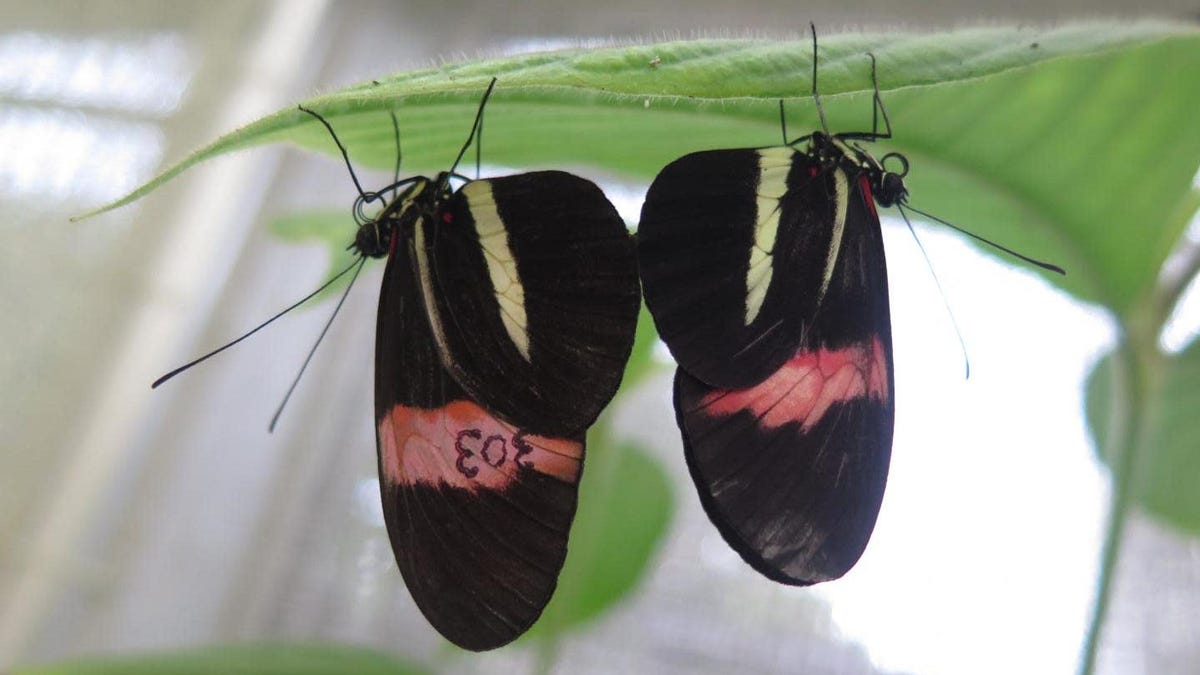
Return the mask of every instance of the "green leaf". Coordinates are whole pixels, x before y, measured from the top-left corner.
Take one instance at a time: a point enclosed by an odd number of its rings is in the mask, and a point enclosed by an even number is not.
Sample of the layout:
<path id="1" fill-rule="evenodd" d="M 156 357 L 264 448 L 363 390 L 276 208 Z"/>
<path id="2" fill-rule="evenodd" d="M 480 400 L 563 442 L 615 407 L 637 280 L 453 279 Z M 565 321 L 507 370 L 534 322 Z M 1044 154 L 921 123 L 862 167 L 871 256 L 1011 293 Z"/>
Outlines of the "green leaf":
<path id="1" fill-rule="evenodd" d="M 354 240 L 353 221 L 346 210 L 341 211 L 318 211 L 281 216 L 271 221 L 270 231 L 283 240 L 298 243 L 316 243 L 324 245 L 328 250 L 330 256 L 326 278 L 350 265 L 359 256 L 352 250 L 348 250 L 346 246 Z M 310 307 L 324 299 L 339 294 L 349 282 L 350 278 L 348 274 L 320 292 L 304 307 Z"/>
<path id="2" fill-rule="evenodd" d="M 1200 534 L 1200 415 L 1200 342 L 1193 342 L 1185 351 L 1164 358 L 1163 383 L 1150 400 L 1143 402 L 1147 431 L 1144 442 L 1134 449 L 1137 454 L 1138 469 L 1134 474 L 1133 499 L 1149 512 L 1180 529 L 1193 534 Z M 1107 444 L 1112 434 L 1108 425 L 1114 405 L 1124 405 L 1114 398 L 1122 393 L 1114 388 L 1114 362 L 1111 354 L 1097 363 L 1088 380 L 1086 392 L 1086 412 L 1099 458 L 1112 467 L 1114 449 Z"/>
<path id="3" fill-rule="evenodd" d="M 568 554 L 555 594 L 540 619 L 523 639 L 552 642 L 594 619 L 634 589 L 657 551 L 673 514 L 674 501 L 670 481 L 664 470 L 649 453 L 633 445 L 614 443 L 609 439 L 607 417 L 589 432 L 589 443 L 576 519 L 572 529 Z"/>
<path id="4" fill-rule="evenodd" d="M 880 82 L 896 136 L 886 148 L 908 153 L 913 164 L 910 185 L 913 203 L 1008 245 L 1066 266 L 1071 276 L 1053 281 L 1076 295 L 1127 314 L 1152 286 L 1162 262 L 1179 233 L 1177 213 L 1200 160 L 1200 125 L 1191 123 L 1200 103 L 1200 87 L 1186 86 L 1200 70 L 1200 35 L 1187 26 L 1152 22 L 1074 24 L 1047 30 L 988 28 L 939 34 L 833 35 L 822 38 L 820 82 L 828 118 L 837 130 L 868 129 L 871 112 L 868 50 L 878 57 Z M 386 169 L 395 161 L 390 109 L 399 116 L 406 170 L 445 170 L 463 141 L 488 78 L 500 79 L 487 115 L 484 155 L 490 163 L 512 166 L 591 165 L 646 179 L 681 154 L 705 148 L 767 145 L 779 141 L 776 100 L 788 99 L 790 129 L 806 130 L 817 124 L 809 94 L 811 65 L 809 41 L 704 40 L 514 56 L 405 73 L 305 101 L 330 120 L 357 162 Z M 330 153 L 337 152 L 323 127 L 304 113 L 290 107 L 224 136 L 102 211 L 138 198 L 193 164 L 236 149 L 285 140 Z"/>
<path id="5" fill-rule="evenodd" d="M 346 672 L 367 675 L 417 675 L 428 671 L 375 651 L 355 647 L 332 645 L 253 645 L 210 647 L 144 655 L 78 660 L 43 666 L 15 669 L 14 674 L 25 675 L 208 675 L 215 673 L 235 675 L 341 675 Z"/>
<path id="6" fill-rule="evenodd" d="M 1050 279 L 1084 300 L 1102 303 L 1127 319 L 1152 292 L 1162 264 L 1186 225 L 1191 182 L 1200 163 L 1200 126 L 1193 122 L 1200 105 L 1200 87 L 1179 87 L 1200 71 L 1200 35 L 1192 35 L 1085 58 L 1065 59 L 990 78 L 977 87 L 964 86 L 900 92 L 887 98 L 899 143 L 914 165 L 910 189 L 914 204 L 1023 252 L 1053 260 L 1068 269 L 1069 277 Z"/>
<path id="7" fill-rule="evenodd" d="M 334 251 L 343 254 L 347 263 L 358 256 L 346 250 L 353 237 L 353 222 L 347 209 L 341 210 L 325 210 L 285 215 L 276 218 L 270 222 L 270 231 L 285 241 L 301 242 L 314 240 L 332 246 Z"/>

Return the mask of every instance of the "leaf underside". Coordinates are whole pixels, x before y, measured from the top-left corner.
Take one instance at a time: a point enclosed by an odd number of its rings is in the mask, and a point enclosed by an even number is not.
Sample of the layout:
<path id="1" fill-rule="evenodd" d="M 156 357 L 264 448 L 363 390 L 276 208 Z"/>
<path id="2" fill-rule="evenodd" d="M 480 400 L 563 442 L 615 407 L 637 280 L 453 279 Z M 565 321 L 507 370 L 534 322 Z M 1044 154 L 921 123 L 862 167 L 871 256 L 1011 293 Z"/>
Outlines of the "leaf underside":
<path id="1" fill-rule="evenodd" d="M 1200 36 L 1186 26 L 1157 22 L 1073 24 L 1045 30 L 992 27 L 945 33 L 823 35 L 820 44 L 820 88 L 832 130 L 868 130 L 871 116 L 869 51 L 877 56 L 879 81 L 896 136 L 885 148 L 906 153 L 914 165 L 909 181 L 913 203 L 974 231 L 1068 268 L 1069 277 L 1051 280 L 1079 297 L 1125 312 L 1151 285 L 1179 230 L 1161 230 L 1200 163 L 1200 125 L 1190 124 L 1200 104 L 1200 87 L 1184 86 L 1200 68 Z M 398 114 L 406 173 L 445 170 L 461 146 L 482 91 L 492 76 L 500 79 L 487 112 L 483 152 L 487 163 L 515 167 L 592 167 L 643 180 L 683 153 L 709 148 L 765 146 L 780 142 L 777 101 L 785 100 L 793 136 L 817 125 L 811 98 L 811 43 L 797 41 L 703 40 L 560 51 L 454 64 L 390 76 L 304 101 L 332 123 L 357 164 L 387 169 L 396 159 L 389 109 Z M 291 106 L 215 140 L 127 196 L 96 211 L 109 210 L 145 195 L 193 164 L 230 151 L 283 140 L 330 154 L 337 152 L 323 127 Z"/>

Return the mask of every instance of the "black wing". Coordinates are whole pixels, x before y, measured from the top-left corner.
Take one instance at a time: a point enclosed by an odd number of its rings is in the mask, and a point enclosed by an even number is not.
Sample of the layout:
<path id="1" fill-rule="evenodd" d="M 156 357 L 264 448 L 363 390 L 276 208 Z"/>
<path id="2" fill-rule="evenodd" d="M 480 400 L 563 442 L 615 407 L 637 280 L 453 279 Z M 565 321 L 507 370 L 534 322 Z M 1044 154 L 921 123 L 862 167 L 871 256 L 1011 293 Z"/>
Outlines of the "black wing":
<path id="1" fill-rule="evenodd" d="M 584 451 L 583 433 L 562 437 L 541 436 L 496 417 L 485 404 L 467 394 L 443 367 L 423 304 L 413 232 L 394 234 L 396 244 L 385 271 L 377 325 L 376 374 L 376 431 L 382 501 L 387 528 L 396 560 L 416 605 L 443 636 L 461 647 L 474 650 L 492 649 L 512 641 L 532 625 L 550 598 L 566 554 L 566 541 L 574 514 Z"/>
<path id="2" fill-rule="evenodd" d="M 471 182 L 395 237 L 380 299 L 376 361 L 376 416 L 381 484 L 386 522 L 396 559 L 417 605 L 441 634 L 465 649 L 482 650 L 501 646 L 528 630 L 549 600 L 565 557 L 583 463 L 585 430 L 614 395 L 632 346 L 640 293 L 633 244 L 617 213 L 594 184 L 562 172 L 540 172 Z"/>
<path id="3" fill-rule="evenodd" d="M 542 434 L 579 434 L 592 423 L 616 392 L 632 347 L 640 299 L 635 247 L 624 223 L 597 186 L 565 172 L 547 171 L 473 181 L 454 194 L 425 226 L 431 280 L 444 347 L 442 360 L 461 387 L 502 419 Z"/>
<path id="4" fill-rule="evenodd" d="M 678 159 L 660 172 L 648 191 L 638 231 L 638 255 L 646 300 L 659 332 L 682 369 L 705 382 L 719 387 L 746 387 L 761 381 L 793 355 L 803 330 L 817 306 L 831 246 L 834 203 L 826 197 L 825 180 L 814 180 L 818 166 L 806 155 L 786 147 L 696 152 Z"/>
<path id="5" fill-rule="evenodd" d="M 818 304 L 793 335 L 796 344 L 784 362 L 764 378 L 746 387 L 712 387 L 680 367 L 675 380 L 675 404 L 688 464 L 706 512 L 728 542 L 750 564 L 769 578 L 789 584 L 805 585 L 840 577 L 859 559 L 873 530 L 886 484 L 894 421 L 894 381 L 886 269 L 880 230 L 868 184 L 851 169 L 833 168 L 817 172 L 812 189 L 787 196 L 784 208 L 810 212 L 788 221 L 838 231 L 828 214 L 845 214 L 837 254 Z M 809 293 L 813 288 L 805 283 L 792 292 Z"/>

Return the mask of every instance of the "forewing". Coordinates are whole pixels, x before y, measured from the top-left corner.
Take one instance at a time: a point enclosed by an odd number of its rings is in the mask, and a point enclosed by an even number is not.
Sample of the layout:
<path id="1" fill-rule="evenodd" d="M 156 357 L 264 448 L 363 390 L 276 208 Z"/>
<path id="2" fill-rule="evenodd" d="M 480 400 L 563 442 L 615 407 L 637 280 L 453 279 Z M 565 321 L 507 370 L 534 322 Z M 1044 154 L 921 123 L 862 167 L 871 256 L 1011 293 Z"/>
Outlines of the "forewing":
<path id="1" fill-rule="evenodd" d="M 417 266 L 414 232 L 395 234 L 398 239 L 385 271 L 377 325 L 376 370 L 376 421 L 379 470 L 384 515 L 394 554 L 413 599 L 432 625 L 449 640 L 466 649 L 485 650 L 506 644 L 530 628 L 550 599 L 566 553 L 567 537 L 575 509 L 584 452 L 583 435 L 544 436 L 499 418 L 482 402 L 467 394 L 444 369 L 424 307 Z"/>
<path id="2" fill-rule="evenodd" d="M 894 422 L 894 381 L 885 261 L 878 221 L 866 182 L 844 172 L 839 180 L 830 170 L 821 176 L 826 201 L 836 203 L 838 189 L 847 189 L 846 218 L 837 256 L 818 307 L 800 331 L 800 341 L 787 360 L 766 378 L 746 388 L 715 388 L 679 368 L 675 383 L 675 406 L 684 441 L 687 462 L 706 512 L 730 545 L 761 573 L 783 583 L 806 585 L 840 577 L 859 559 L 874 527 L 886 483 Z"/>
<path id="3" fill-rule="evenodd" d="M 811 158 L 788 147 L 704 151 L 685 156 L 662 169 L 646 194 L 638 234 L 638 256 L 646 300 L 660 334 L 682 369 L 704 382 L 719 387 L 745 387 L 762 380 L 794 354 L 803 327 L 810 320 L 817 305 L 831 239 L 832 203 L 822 200 L 826 183 Z"/>
<path id="4" fill-rule="evenodd" d="M 443 363 L 462 387 L 501 419 L 539 433 L 563 435 L 582 434 L 616 392 L 632 347 L 640 298 L 634 243 L 623 222 L 598 187 L 584 179 L 563 172 L 545 171 L 470 182 L 443 204 L 436 218 L 427 222 L 425 228 L 437 316 L 444 333 Z"/>

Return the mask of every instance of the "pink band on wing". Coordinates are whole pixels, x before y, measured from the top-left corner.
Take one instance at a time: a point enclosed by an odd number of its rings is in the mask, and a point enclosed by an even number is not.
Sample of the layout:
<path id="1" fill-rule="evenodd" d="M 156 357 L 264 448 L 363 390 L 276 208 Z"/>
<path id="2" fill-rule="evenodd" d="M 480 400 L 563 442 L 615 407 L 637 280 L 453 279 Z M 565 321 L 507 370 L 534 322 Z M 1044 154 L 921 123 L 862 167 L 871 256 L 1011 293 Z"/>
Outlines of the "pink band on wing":
<path id="1" fill-rule="evenodd" d="M 397 405 L 379 422 L 378 429 L 383 474 L 386 481 L 394 485 L 442 484 L 474 491 L 480 488 L 503 490 L 517 477 L 519 467 L 531 469 L 569 483 L 578 482 L 583 452 L 583 442 L 527 434 L 518 428 L 498 420 L 479 406 L 469 401 L 455 401 L 436 409 L 423 409 Z"/>
<path id="2" fill-rule="evenodd" d="M 759 424 L 769 428 L 776 428 L 788 423 L 800 422 L 804 431 L 810 430 L 833 404 L 866 397 L 886 401 L 889 396 L 887 361 L 881 341 L 876 337 L 869 343 L 861 343 L 839 350 L 822 350 L 798 353 L 764 381 L 753 387 L 736 391 L 716 390 L 704 396 L 699 407 L 709 415 L 726 416 L 745 410 L 759 418 Z"/>

